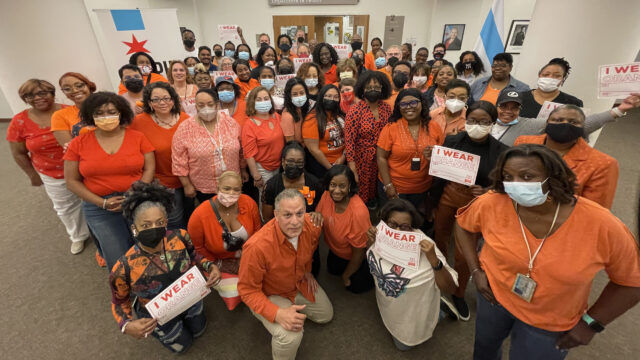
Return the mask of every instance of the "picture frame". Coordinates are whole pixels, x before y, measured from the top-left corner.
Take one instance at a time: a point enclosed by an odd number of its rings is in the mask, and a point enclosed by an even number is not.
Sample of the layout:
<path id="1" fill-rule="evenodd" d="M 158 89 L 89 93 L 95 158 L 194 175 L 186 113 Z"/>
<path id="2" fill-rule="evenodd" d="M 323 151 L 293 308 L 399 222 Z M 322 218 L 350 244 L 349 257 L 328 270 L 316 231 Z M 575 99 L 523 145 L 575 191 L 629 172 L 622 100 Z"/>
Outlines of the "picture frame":
<path id="1" fill-rule="evenodd" d="M 519 54 L 522 48 L 527 33 L 530 20 L 513 20 L 510 27 L 509 34 L 506 39 L 505 44 L 505 52 L 512 54 Z"/>
<path id="2" fill-rule="evenodd" d="M 442 43 L 446 45 L 445 46 L 446 50 L 451 50 L 453 51 L 457 50 L 461 50 L 465 27 L 465 24 L 444 24 Z M 453 38 L 450 37 L 453 35 Z"/>

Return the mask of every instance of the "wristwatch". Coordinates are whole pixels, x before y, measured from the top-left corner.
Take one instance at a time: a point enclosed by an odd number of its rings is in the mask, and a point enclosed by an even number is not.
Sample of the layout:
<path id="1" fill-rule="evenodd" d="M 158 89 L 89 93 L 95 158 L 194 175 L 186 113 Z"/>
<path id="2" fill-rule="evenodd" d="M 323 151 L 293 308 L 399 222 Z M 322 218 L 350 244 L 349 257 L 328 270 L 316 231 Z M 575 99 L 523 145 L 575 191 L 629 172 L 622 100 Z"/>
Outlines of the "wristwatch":
<path id="1" fill-rule="evenodd" d="M 605 328 L 596 320 L 592 318 L 589 314 L 585 313 L 584 313 L 581 319 L 595 332 L 597 333 L 602 332 Z"/>
<path id="2" fill-rule="evenodd" d="M 438 263 L 435 267 L 433 267 L 431 268 L 435 271 L 438 271 L 442 269 L 444 265 L 442 261 L 440 259 Z"/>

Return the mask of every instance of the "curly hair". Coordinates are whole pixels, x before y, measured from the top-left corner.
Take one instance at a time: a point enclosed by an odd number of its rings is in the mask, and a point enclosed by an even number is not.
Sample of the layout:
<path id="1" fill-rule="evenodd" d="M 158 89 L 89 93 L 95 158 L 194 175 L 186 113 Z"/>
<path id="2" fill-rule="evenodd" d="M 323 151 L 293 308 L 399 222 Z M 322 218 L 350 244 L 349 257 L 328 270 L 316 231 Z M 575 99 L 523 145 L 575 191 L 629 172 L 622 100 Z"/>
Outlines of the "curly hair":
<path id="1" fill-rule="evenodd" d="M 364 99 L 365 88 L 370 82 L 375 81 L 379 83 L 382 87 L 380 100 L 384 100 L 388 99 L 391 95 L 391 85 L 387 76 L 383 73 L 379 71 L 364 71 L 358 78 L 354 91 L 356 97 L 360 99 Z"/>
<path id="2" fill-rule="evenodd" d="M 100 91 L 101 92 L 96 92 L 88 96 L 82 105 L 79 112 L 79 116 L 82 122 L 87 125 L 94 126 L 95 124 L 94 117 L 94 113 L 97 109 L 106 104 L 113 104 L 120 114 L 120 126 L 125 126 L 130 124 L 134 117 L 133 111 L 132 111 L 128 101 L 122 97 L 114 93 L 110 92 Z"/>
<path id="3" fill-rule="evenodd" d="M 541 68 L 538 74 L 539 76 L 545 68 L 551 65 L 556 65 L 560 66 L 563 70 L 564 74 L 563 75 L 563 79 L 566 79 L 570 73 L 571 67 L 568 61 L 567 61 L 563 58 L 553 58 L 545 65 Z"/>
<path id="4" fill-rule="evenodd" d="M 148 202 L 150 206 L 159 207 L 164 211 L 165 215 L 170 214 L 174 206 L 174 196 L 172 192 L 161 184 L 156 180 L 150 183 L 146 183 L 140 180 L 138 180 L 132 184 L 130 189 L 124 195 L 125 199 L 122 203 L 123 214 L 130 222 L 134 222 L 140 211 L 148 207 L 142 205 Z"/>
<path id="5" fill-rule="evenodd" d="M 463 58 L 468 55 L 472 55 L 474 58 L 474 62 L 472 66 L 473 74 L 477 76 L 485 71 L 483 63 L 480 58 L 478 54 L 474 51 L 464 51 L 459 57 L 459 62 L 455 66 L 456 72 L 457 70 L 458 75 L 463 75 L 465 68 L 463 62 Z"/>
<path id="6" fill-rule="evenodd" d="M 174 103 L 172 108 L 170 112 L 175 115 L 180 114 L 181 110 L 181 106 L 180 97 L 170 84 L 166 82 L 155 82 L 148 85 L 143 88 L 143 111 L 146 113 L 151 114 L 155 112 L 151 106 L 151 96 L 154 89 L 160 88 L 166 90 L 169 94 Z"/>
<path id="7" fill-rule="evenodd" d="M 339 58 L 336 51 L 335 50 L 330 44 L 323 42 L 318 44 L 317 44 L 312 54 L 313 62 L 317 64 L 321 64 L 320 59 L 320 51 L 325 47 L 329 50 L 331 58 L 331 59 L 330 63 L 334 65 L 338 63 Z"/>
<path id="8" fill-rule="evenodd" d="M 402 116 L 399 103 L 407 96 L 411 96 L 415 97 L 419 100 L 422 107 L 420 115 L 422 116 L 420 120 L 421 124 L 428 133 L 428 124 L 431 119 L 429 113 L 429 108 L 425 97 L 421 96 L 423 94 L 420 90 L 413 88 L 408 88 L 400 91 L 397 96 L 394 103 L 393 112 L 389 118 L 389 123 L 393 123 L 399 120 Z"/>

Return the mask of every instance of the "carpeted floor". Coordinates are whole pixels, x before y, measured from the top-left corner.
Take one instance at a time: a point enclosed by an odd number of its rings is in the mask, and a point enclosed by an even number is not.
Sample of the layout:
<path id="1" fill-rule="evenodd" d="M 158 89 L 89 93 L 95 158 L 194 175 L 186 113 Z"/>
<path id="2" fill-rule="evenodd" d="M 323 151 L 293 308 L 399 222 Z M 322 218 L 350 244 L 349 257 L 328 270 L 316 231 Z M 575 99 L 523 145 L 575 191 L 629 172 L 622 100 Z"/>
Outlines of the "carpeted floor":
<path id="1" fill-rule="evenodd" d="M 106 270 L 98 267 L 94 259 L 95 248 L 91 243 L 82 254 L 74 256 L 69 253 L 69 244 L 63 227 L 54 212 L 43 188 L 33 188 L 11 157 L 6 141 L 2 140 L 0 155 L 0 193 L 4 194 L 0 211 L 0 223 L 7 232 L 0 242 L 1 318 L 0 347 L 4 359 L 163 359 L 174 357 L 153 339 L 137 340 L 121 334 L 111 314 Z M 298 353 L 298 359 L 470 359 L 472 355 L 475 316 L 468 322 L 445 321 L 437 326 L 434 337 L 419 347 L 404 353 L 397 351 L 378 314 L 374 292 L 358 295 L 349 294 L 341 288 L 339 278 L 327 275 L 324 263 L 319 280 L 333 302 L 335 317 L 331 323 L 322 326 L 307 322 L 303 341 Z M 181 359 L 270 359 L 270 338 L 267 332 L 243 304 L 232 312 L 227 311 L 218 295 L 214 291 L 205 301 L 205 310 L 210 323 L 206 332 Z M 632 117 L 609 125 L 602 131 L 596 147 L 619 159 L 621 172 L 613 211 L 636 233 L 640 163 L 637 158 L 640 141 L 640 111 Z M 640 343 L 635 341 L 640 320 L 640 307 L 635 307 L 594 338 L 590 345 L 571 351 L 568 359 L 637 359 L 640 353 Z M 606 275 L 599 274 L 593 285 L 592 303 L 607 281 Z M 466 295 L 470 306 L 475 307 L 475 293 L 471 287 Z M 6 134 L 7 124 L 0 124 L 0 132 Z M 323 260 L 327 252 L 323 249 Z"/>

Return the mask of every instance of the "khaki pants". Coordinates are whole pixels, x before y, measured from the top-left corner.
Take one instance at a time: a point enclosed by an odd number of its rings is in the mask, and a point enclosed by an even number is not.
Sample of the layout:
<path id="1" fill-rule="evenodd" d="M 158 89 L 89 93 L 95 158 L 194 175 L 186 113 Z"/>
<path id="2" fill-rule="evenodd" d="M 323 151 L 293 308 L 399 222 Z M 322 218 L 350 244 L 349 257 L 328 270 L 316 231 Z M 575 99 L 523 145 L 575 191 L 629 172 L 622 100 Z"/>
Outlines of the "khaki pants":
<path id="1" fill-rule="evenodd" d="M 272 356 L 274 360 L 282 360 L 295 359 L 298 348 L 302 340 L 303 335 L 303 331 L 295 332 L 286 330 L 279 324 L 275 322 L 271 322 L 258 314 L 254 313 L 272 336 Z M 300 312 L 306 315 L 308 320 L 321 324 L 327 323 L 332 320 L 333 314 L 333 310 L 332 305 L 326 294 L 319 285 L 315 296 L 315 303 L 308 300 L 300 293 L 298 292 L 295 298 L 295 305 L 306 305 L 305 309 Z M 280 308 L 286 308 L 292 305 L 290 299 L 275 295 L 271 295 L 268 299 Z"/>

